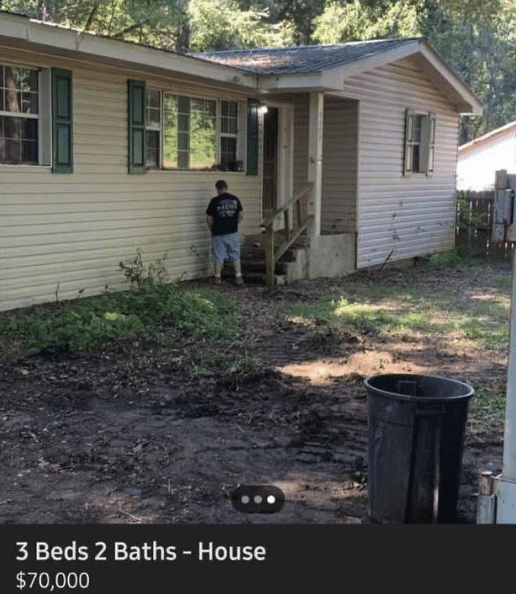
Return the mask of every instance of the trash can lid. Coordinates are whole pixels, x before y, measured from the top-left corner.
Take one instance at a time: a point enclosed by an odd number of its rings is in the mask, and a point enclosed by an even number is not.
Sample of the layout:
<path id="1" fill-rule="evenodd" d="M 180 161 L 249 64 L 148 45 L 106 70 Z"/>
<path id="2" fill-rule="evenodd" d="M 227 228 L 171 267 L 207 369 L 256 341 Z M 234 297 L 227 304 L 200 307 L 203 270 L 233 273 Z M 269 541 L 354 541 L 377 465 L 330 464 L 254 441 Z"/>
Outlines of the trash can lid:
<path id="1" fill-rule="evenodd" d="M 363 381 L 367 390 L 374 395 L 403 400 L 432 401 L 471 398 L 475 392 L 473 387 L 464 382 L 438 376 L 431 376 L 415 374 L 384 374 L 371 377 Z"/>

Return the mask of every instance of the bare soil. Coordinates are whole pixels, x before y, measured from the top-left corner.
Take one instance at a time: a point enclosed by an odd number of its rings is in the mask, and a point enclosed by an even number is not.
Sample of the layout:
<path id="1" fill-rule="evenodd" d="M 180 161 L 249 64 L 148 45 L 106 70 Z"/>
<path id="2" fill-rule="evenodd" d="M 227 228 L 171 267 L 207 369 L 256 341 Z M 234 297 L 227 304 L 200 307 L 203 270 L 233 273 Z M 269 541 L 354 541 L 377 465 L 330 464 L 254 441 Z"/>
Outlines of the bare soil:
<path id="1" fill-rule="evenodd" d="M 32 358 L 3 350 L 0 371 L 0 524 L 72 524 L 195 523 L 210 524 L 275 523 L 368 524 L 366 395 L 362 379 L 378 373 L 403 372 L 433 374 L 464 380 L 480 379 L 498 390 L 505 386 L 507 354 L 470 348 L 458 353 L 446 350 L 446 337 L 412 337 L 410 341 L 388 339 L 359 331 L 335 340 L 309 328 L 286 323 L 279 306 L 282 300 L 311 300 L 320 295 L 352 290 L 353 279 L 368 277 L 379 283 L 399 283 L 417 276 L 423 290 L 431 291 L 445 282 L 454 287 L 458 298 L 478 293 L 493 274 L 500 274 L 500 265 L 479 268 L 430 271 L 412 269 L 363 272 L 340 281 L 321 280 L 270 289 L 258 286 L 234 287 L 229 280 L 215 289 L 232 294 L 242 310 L 243 338 L 215 346 L 192 338 L 175 338 L 167 343 L 131 338 L 85 353 L 44 351 Z M 487 434 L 466 432 L 457 523 L 475 523 L 478 476 L 481 469 L 501 473 L 502 432 Z M 275 484 L 285 492 L 286 504 L 277 514 L 242 514 L 233 508 L 227 495 L 239 484 Z M 260 371 L 199 373 L 199 361 L 215 352 L 260 360 Z"/>

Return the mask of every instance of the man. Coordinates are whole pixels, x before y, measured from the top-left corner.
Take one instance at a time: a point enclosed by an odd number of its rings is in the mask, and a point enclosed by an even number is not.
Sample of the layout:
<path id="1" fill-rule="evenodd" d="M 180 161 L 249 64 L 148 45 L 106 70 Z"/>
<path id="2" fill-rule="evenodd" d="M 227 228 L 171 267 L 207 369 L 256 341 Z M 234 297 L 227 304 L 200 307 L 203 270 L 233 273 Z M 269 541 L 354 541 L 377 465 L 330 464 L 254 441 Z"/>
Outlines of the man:
<path id="1" fill-rule="evenodd" d="M 217 195 L 210 201 L 206 211 L 206 221 L 212 235 L 212 253 L 215 266 L 215 284 L 221 284 L 221 273 L 223 265 L 225 259 L 233 263 L 235 274 L 235 285 L 244 285 L 241 271 L 240 254 L 240 241 L 238 227 L 243 218 L 243 209 L 240 200 L 235 196 L 229 193 L 227 184 L 224 180 L 220 180 L 215 183 Z"/>

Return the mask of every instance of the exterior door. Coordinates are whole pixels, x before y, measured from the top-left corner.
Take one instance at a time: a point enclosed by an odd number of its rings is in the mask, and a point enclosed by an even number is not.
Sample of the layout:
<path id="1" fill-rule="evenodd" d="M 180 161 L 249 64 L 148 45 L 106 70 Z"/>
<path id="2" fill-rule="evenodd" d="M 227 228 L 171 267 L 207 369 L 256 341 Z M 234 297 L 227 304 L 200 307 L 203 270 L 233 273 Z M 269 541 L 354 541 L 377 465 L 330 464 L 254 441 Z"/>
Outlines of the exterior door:
<path id="1" fill-rule="evenodd" d="M 264 115 L 264 137 L 263 160 L 263 213 L 272 211 L 276 209 L 278 204 L 278 132 L 279 112 L 278 108 L 269 107 L 267 111 Z"/>

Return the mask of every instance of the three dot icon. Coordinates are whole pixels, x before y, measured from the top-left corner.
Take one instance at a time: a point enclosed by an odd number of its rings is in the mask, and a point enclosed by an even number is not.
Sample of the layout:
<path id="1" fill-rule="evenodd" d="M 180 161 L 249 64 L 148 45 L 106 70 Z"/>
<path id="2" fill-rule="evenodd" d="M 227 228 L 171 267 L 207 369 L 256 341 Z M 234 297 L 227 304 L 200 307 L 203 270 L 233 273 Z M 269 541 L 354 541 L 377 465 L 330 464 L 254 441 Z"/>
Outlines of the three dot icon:
<path id="1" fill-rule="evenodd" d="M 281 510 L 285 502 L 285 497 L 283 492 L 277 487 L 269 485 L 248 485 L 238 487 L 232 492 L 231 499 L 233 506 L 237 511 L 245 513 L 275 513 Z"/>

